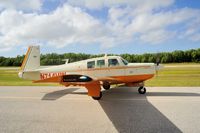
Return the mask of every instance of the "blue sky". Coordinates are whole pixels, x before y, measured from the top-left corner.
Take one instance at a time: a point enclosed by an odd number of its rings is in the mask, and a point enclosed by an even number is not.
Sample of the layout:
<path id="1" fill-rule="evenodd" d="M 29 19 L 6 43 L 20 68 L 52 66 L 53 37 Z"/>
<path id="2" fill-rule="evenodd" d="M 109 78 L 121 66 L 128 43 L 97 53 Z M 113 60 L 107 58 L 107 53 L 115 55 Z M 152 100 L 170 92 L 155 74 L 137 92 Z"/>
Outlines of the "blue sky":
<path id="1" fill-rule="evenodd" d="M 158 0 L 117 0 L 113 1 L 105 0 L 52 0 L 21 0 L 20 4 L 17 0 L 8 0 L 6 1 L 0 1 L 0 56 L 12 57 L 17 55 L 21 55 L 25 53 L 29 45 L 41 45 L 41 53 L 64 53 L 69 52 L 93 54 L 108 53 L 113 53 L 117 54 L 126 53 L 136 54 L 158 52 L 166 51 L 185 50 L 195 48 L 200 48 L 200 0 L 166 0 L 162 1 Z"/>

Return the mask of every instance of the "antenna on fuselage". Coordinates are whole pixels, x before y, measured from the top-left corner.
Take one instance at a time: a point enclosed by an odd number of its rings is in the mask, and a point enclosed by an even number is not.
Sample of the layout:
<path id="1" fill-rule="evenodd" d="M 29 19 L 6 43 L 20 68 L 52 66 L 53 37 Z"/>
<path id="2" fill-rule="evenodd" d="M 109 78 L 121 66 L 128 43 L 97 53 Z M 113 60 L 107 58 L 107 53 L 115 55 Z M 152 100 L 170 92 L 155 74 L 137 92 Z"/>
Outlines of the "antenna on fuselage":
<path id="1" fill-rule="evenodd" d="M 67 64 L 69 63 L 69 59 L 65 59 L 61 60 L 66 62 L 64 63 Z"/>

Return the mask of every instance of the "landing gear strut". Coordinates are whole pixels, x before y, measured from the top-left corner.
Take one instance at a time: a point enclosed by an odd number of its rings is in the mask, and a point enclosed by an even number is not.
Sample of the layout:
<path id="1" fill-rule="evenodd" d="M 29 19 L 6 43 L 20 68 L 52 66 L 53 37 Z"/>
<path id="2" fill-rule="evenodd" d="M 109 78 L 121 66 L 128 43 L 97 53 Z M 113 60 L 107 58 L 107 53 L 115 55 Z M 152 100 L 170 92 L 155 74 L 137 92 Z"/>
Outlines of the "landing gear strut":
<path id="1" fill-rule="evenodd" d="M 95 100 L 100 100 L 102 96 L 102 92 L 101 91 L 99 97 L 95 97 L 93 96 L 91 97 Z"/>
<path id="2" fill-rule="evenodd" d="M 109 90 L 110 89 L 110 85 L 109 82 L 103 82 L 103 87 L 105 90 Z"/>
<path id="3" fill-rule="evenodd" d="M 143 86 L 139 87 L 138 90 L 139 94 L 145 94 L 146 92 L 146 88 Z"/>

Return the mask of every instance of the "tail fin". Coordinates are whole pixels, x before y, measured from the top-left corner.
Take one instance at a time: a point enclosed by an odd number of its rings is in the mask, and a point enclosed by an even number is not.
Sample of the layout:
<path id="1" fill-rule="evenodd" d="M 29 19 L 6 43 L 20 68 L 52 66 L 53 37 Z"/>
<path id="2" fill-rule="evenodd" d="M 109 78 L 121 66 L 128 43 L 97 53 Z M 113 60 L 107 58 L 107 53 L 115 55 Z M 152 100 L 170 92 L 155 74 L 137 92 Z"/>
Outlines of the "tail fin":
<path id="1" fill-rule="evenodd" d="M 40 67 L 40 47 L 38 46 L 29 46 L 28 50 L 23 61 L 21 68 L 22 71 L 30 71 L 36 69 Z"/>
<path id="2" fill-rule="evenodd" d="M 40 47 L 38 46 L 29 46 L 28 50 L 23 61 L 20 72 L 18 74 L 19 77 L 24 79 L 35 80 L 39 80 L 40 78 L 40 72 L 35 69 L 38 69 L 40 66 Z"/>

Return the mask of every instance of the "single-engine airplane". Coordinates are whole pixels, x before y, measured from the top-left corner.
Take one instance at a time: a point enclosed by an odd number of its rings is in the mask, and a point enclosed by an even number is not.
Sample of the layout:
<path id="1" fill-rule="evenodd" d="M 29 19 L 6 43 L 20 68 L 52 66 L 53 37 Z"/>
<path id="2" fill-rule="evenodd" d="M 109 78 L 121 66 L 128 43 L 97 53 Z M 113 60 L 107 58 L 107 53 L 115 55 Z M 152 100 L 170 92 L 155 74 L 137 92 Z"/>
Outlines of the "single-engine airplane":
<path id="1" fill-rule="evenodd" d="M 71 85 L 76 86 L 83 86 L 87 89 L 89 97 L 91 95 L 93 99 L 98 100 L 102 98 L 101 86 L 106 90 L 110 89 L 110 86 L 114 84 L 123 84 L 127 86 L 137 86 L 140 94 L 146 94 L 146 89 L 144 86 L 144 81 L 148 80 L 154 76 L 159 67 L 159 66 L 153 63 L 128 63 L 126 60 L 119 56 L 107 56 L 96 58 L 89 59 L 71 63 L 68 63 L 68 60 L 66 60 L 66 63 L 62 65 L 52 66 L 40 66 L 40 46 L 29 46 L 29 47 L 21 67 L 21 71 L 18 74 L 20 78 L 32 80 L 35 83 L 43 83 L 48 82 L 59 83 L 67 87 Z"/>

